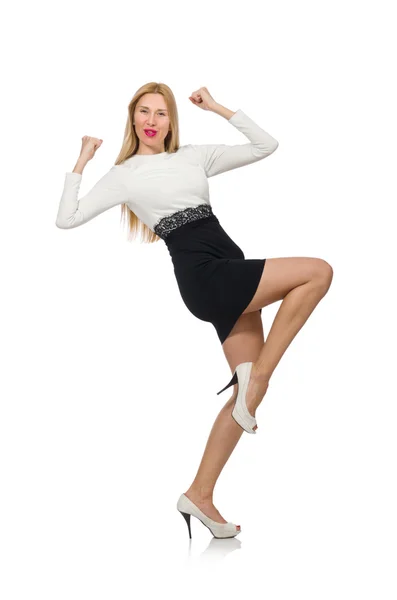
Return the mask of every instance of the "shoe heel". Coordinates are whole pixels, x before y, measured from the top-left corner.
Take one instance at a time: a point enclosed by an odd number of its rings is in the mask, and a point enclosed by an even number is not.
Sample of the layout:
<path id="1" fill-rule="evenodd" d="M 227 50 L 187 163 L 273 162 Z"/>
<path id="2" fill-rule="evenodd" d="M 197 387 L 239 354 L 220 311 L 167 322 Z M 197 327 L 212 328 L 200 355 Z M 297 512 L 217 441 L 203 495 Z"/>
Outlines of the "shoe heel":
<path id="1" fill-rule="evenodd" d="M 191 515 L 188 513 L 184 513 L 186 512 L 179 511 L 182 515 L 186 521 L 188 528 L 189 534 L 189 538 L 192 539 L 191 530 L 191 526 L 190 521 Z"/>
<path id="2" fill-rule="evenodd" d="M 218 395 L 224 391 L 232 385 L 238 383 L 237 372 L 238 371 L 235 371 L 230 382 L 221 390 L 218 393 L 217 391 L 217 395 Z"/>

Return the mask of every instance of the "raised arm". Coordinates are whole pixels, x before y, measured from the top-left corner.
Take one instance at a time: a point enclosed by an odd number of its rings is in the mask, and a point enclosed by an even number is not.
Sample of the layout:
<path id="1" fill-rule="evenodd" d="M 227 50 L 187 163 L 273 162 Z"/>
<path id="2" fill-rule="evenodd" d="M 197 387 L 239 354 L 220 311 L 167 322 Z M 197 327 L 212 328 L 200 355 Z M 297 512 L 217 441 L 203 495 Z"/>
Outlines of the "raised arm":
<path id="1" fill-rule="evenodd" d="M 59 206 L 57 217 L 55 222 L 56 226 L 62 229 L 71 229 L 80 226 L 98 215 L 111 208 L 128 201 L 128 194 L 122 179 L 123 170 L 120 166 L 115 165 L 103 176 L 85 196 L 78 198 L 80 185 L 82 180 L 82 173 L 74 172 L 67 172 L 65 178 L 64 187 Z"/>
<path id="2" fill-rule="evenodd" d="M 231 117 L 227 119 L 229 123 L 244 134 L 251 143 L 232 145 L 219 144 L 203 145 L 192 145 L 192 148 L 195 150 L 208 178 L 221 173 L 253 163 L 263 159 L 273 153 L 278 147 L 278 141 L 258 125 L 239 108 Z M 224 116 L 230 114 L 230 111 L 219 105 L 213 111 Z"/>

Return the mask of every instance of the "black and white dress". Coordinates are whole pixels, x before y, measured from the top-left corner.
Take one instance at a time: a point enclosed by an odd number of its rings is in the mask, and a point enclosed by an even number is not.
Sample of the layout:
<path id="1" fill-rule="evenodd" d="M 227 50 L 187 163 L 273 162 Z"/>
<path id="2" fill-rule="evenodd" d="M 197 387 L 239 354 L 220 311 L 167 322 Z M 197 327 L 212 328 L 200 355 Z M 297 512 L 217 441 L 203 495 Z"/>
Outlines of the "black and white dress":
<path id="1" fill-rule="evenodd" d="M 182 299 L 191 313 L 199 319 L 213 323 L 221 344 L 225 341 L 237 320 L 255 295 L 267 258 L 246 259 L 242 250 L 223 229 L 210 204 L 208 178 L 218 174 L 256 162 L 272 154 L 278 146 L 278 142 L 239 108 L 228 121 L 248 138 L 249 143 L 234 145 L 217 144 L 207 145 L 183 145 L 174 153 L 164 152 L 152 155 L 133 155 L 121 164 L 113 166 L 84 197 L 78 198 L 82 174 L 66 172 L 63 194 L 60 201 L 56 223 L 59 228 L 70 229 L 81 225 L 114 206 L 125 204 L 153 231 L 165 242 L 173 263 L 175 275 Z"/>

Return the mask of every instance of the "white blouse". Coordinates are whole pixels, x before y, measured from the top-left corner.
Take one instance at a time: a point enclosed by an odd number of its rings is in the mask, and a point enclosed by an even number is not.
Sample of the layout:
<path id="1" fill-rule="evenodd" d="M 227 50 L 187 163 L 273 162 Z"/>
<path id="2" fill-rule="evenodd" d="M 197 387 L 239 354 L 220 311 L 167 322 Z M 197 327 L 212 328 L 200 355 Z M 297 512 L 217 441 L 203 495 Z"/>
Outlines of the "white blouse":
<path id="1" fill-rule="evenodd" d="M 152 230 L 160 220 L 184 209 L 205 204 L 210 205 L 208 178 L 218 174 L 256 162 L 272 154 L 278 148 L 278 141 L 260 127 L 239 108 L 228 121 L 248 138 L 249 143 L 233 145 L 218 144 L 206 145 L 183 144 L 175 153 L 164 152 L 151 155 L 134 155 L 119 165 L 114 165 L 94 186 L 85 196 L 78 198 L 82 174 L 67 171 L 55 225 L 63 229 L 70 229 L 82 225 L 108 209 L 124 203 L 135 213 L 138 218 Z"/>

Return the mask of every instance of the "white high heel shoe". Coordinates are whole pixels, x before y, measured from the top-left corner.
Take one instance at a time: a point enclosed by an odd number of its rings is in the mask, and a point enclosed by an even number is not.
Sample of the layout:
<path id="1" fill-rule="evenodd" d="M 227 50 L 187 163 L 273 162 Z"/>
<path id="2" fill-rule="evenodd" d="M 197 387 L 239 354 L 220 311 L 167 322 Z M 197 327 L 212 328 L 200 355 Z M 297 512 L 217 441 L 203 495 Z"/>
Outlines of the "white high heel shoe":
<path id="1" fill-rule="evenodd" d="M 182 494 L 179 499 L 177 505 L 177 509 L 183 516 L 187 523 L 190 539 L 192 538 L 191 531 L 190 520 L 191 514 L 197 518 L 209 529 L 215 538 L 233 538 L 241 532 L 241 527 L 230 522 L 224 524 L 216 522 L 208 517 L 184 494 Z"/>
<path id="2" fill-rule="evenodd" d="M 216 394 L 218 395 L 232 385 L 238 383 L 238 392 L 235 404 L 232 412 L 232 416 L 239 425 L 247 432 L 252 434 L 256 434 L 257 423 L 255 418 L 249 412 L 246 403 L 246 394 L 247 390 L 253 363 L 251 362 L 245 362 L 238 365 L 237 366 L 230 382 L 221 390 Z"/>

